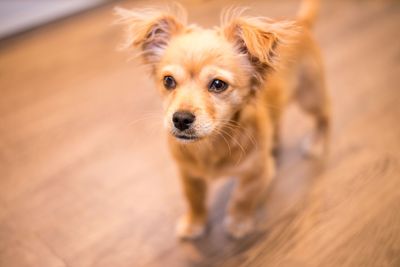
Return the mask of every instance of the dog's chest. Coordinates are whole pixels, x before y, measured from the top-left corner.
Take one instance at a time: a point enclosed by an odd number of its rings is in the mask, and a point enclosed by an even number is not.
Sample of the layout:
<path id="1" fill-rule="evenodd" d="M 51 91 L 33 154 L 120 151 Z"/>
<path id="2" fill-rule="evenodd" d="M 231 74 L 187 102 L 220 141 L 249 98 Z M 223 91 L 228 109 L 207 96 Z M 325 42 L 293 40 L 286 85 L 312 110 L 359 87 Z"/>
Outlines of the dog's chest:
<path id="1" fill-rule="evenodd" d="M 222 176 L 235 176 L 246 170 L 256 158 L 257 150 L 258 148 L 248 140 L 244 139 L 239 139 L 235 142 L 228 142 L 221 140 L 212 144 L 206 144 L 196 149 L 192 150 L 185 155 L 185 164 L 196 176 L 204 176 L 212 178 L 216 178 Z"/>

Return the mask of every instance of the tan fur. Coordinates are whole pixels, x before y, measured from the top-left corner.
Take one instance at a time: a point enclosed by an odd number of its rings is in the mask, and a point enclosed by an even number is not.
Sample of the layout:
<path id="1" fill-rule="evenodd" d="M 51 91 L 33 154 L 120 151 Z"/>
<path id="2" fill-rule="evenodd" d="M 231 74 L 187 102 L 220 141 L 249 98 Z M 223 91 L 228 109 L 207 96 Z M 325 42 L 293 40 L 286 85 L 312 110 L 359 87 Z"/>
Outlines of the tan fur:
<path id="1" fill-rule="evenodd" d="M 165 115 L 165 127 L 171 133 L 168 138 L 170 149 L 178 165 L 185 196 L 188 202 L 188 211 L 178 225 L 178 235 L 183 238 L 196 238 L 204 233 L 207 220 L 207 208 L 205 204 L 208 182 L 217 177 L 230 176 L 238 178 L 238 185 L 233 195 L 225 223 L 226 231 L 234 237 L 240 238 L 253 230 L 257 202 L 274 175 L 274 165 L 271 151 L 278 148 L 279 138 L 279 122 L 282 111 L 291 98 L 296 98 L 303 109 L 315 118 L 316 130 L 308 144 L 310 151 L 314 153 L 319 152 L 326 148 L 329 119 L 329 106 L 326 92 L 321 58 L 317 47 L 311 36 L 309 27 L 313 24 L 316 11 L 316 2 L 308 0 L 302 7 L 298 21 L 273 21 L 268 18 L 243 16 L 240 9 L 227 10 L 223 15 L 221 26 L 214 29 L 204 29 L 198 26 L 185 24 L 185 16 L 182 8 L 178 8 L 179 17 L 172 12 L 152 10 L 117 10 L 123 22 L 128 23 L 128 45 L 141 50 L 145 62 L 150 65 L 157 85 L 164 99 Z M 190 112 L 197 117 L 188 131 L 198 139 L 192 141 L 183 141 L 177 138 L 172 118 L 174 113 L 182 110 Z M 230 85 L 226 90 L 218 94 L 207 89 L 212 79 L 220 79 Z M 177 85 L 174 90 L 166 90 L 163 85 L 164 76 L 173 76 Z"/>

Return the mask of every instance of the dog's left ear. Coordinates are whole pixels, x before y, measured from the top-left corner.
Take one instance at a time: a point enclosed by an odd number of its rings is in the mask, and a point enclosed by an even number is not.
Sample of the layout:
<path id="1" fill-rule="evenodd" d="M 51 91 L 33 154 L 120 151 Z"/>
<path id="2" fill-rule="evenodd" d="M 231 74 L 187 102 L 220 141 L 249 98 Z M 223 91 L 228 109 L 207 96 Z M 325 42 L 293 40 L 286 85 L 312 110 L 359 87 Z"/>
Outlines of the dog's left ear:
<path id="1" fill-rule="evenodd" d="M 175 5 L 174 7 L 170 7 L 163 10 L 159 9 L 142 9 L 130 10 L 117 7 L 114 10 L 119 19 L 117 23 L 127 24 L 127 35 L 125 43 L 122 46 L 122 48 L 134 48 L 140 50 L 145 63 L 156 64 L 161 58 L 166 47 L 173 36 L 181 33 L 184 29 L 186 22 L 186 12 L 181 5 Z"/>
<path id="2" fill-rule="evenodd" d="M 257 71 L 262 71 L 266 69 L 273 69 L 277 68 L 279 64 L 279 60 L 288 49 L 282 49 L 295 39 L 298 28 L 293 22 L 274 22 L 266 18 L 258 17 L 247 17 L 241 16 L 241 11 L 238 12 L 234 10 L 223 15 L 221 28 L 224 36 L 235 45 L 239 53 L 246 54 L 250 61 L 256 68 Z"/>

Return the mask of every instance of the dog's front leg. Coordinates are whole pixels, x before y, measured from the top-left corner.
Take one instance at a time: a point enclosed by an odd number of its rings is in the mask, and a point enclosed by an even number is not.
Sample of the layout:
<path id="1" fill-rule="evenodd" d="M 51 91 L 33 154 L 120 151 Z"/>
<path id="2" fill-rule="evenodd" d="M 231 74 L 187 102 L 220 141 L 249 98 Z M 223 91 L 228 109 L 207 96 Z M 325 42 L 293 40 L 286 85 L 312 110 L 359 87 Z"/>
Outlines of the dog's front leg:
<path id="1" fill-rule="evenodd" d="M 263 166 L 259 166 L 239 177 L 238 184 L 233 194 L 230 204 L 227 216 L 224 222 L 227 233 L 235 238 L 241 238 L 253 231 L 255 227 L 255 219 L 257 206 L 261 197 L 266 190 L 267 186 L 271 181 L 274 174 L 273 168 L 272 158 Z"/>
<path id="2" fill-rule="evenodd" d="M 179 238 L 186 239 L 195 239 L 201 237 L 205 233 L 207 221 L 207 211 L 206 202 L 207 188 L 207 184 L 205 180 L 201 178 L 194 177 L 183 171 L 181 171 L 181 180 L 185 198 L 186 198 L 188 206 L 188 210 L 180 219 L 177 226 L 177 234 Z"/>

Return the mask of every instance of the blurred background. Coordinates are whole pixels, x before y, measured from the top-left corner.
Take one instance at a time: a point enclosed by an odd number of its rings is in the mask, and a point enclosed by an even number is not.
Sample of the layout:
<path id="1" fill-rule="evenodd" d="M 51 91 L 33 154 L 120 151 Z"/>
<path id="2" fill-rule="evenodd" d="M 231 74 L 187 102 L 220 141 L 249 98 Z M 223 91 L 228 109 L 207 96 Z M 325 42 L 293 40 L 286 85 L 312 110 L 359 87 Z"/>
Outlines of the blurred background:
<path id="1" fill-rule="evenodd" d="M 244 240 L 234 241 L 225 236 L 221 225 L 225 209 L 234 181 L 218 180 L 210 193 L 211 225 L 207 237 L 195 242 L 179 242 L 174 235 L 174 223 L 185 209 L 174 164 L 168 153 L 161 121 L 161 106 L 159 97 L 144 67 L 137 60 L 127 61 L 130 55 L 116 50 L 122 39 L 123 32 L 120 26 L 113 25 L 112 8 L 117 5 L 129 8 L 161 4 L 157 1 L 123 1 L 84 0 L 78 1 L 0 1 L 0 267 L 44 266 L 95 267 L 144 266 L 400 266 L 400 10 L 400 2 L 395 0 L 370 1 L 351 0 L 323 1 L 315 33 L 325 61 L 328 84 L 333 103 L 333 128 L 330 155 L 326 162 L 302 158 L 300 150 L 301 139 L 310 131 L 311 122 L 292 105 L 285 114 L 283 133 L 283 150 L 278 161 L 278 175 L 271 186 L 259 216 L 259 231 Z M 220 9 L 233 4 L 251 6 L 249 13 L 276 18 L 294 18 L 300 0 L 257 0 L 245 1 L 181 0 L 189 13 L 189 21 L 208 27 L 218 24 Z"/>

